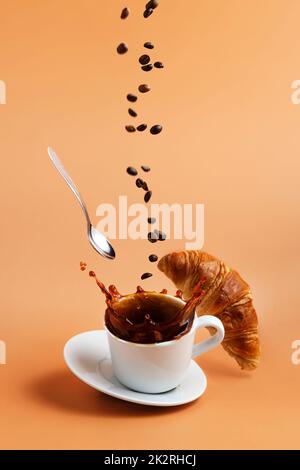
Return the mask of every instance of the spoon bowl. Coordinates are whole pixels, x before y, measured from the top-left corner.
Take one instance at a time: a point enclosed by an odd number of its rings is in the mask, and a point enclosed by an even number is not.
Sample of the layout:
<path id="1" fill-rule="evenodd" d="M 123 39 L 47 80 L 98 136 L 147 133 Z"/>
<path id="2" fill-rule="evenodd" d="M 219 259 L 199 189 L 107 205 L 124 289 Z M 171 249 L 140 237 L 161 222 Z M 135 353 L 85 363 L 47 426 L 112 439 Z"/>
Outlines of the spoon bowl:
<path id="1" fill-rule="evenodd" d="M 67 184 L 74 194 L 78 201 L 81 207 L 86 219 L 87 227 L 87 233 L 89 241 L 93 248 L 102 256 L 108 259 L 114 259 L 116 255 L 114 249 L 110 243 L 103 234 L 94 228 L 92 224 L 85 204 L 82 197 L 74 183 L 59 159 L 56 154 L 52 148 L 48 147 L 48 154 L 52 162 L 57 170 L 64 179 Z"/>
<path id="2" fill-rule="evenodd" d="M 101 255 L 109 259 L 114 259 L 116 255 L 114 249 L 110 243 L 102 233 L 97 230 L 91 225 L 90 226 L 88 230 L 88 236 L 90 243 L 95 250 Z"/>

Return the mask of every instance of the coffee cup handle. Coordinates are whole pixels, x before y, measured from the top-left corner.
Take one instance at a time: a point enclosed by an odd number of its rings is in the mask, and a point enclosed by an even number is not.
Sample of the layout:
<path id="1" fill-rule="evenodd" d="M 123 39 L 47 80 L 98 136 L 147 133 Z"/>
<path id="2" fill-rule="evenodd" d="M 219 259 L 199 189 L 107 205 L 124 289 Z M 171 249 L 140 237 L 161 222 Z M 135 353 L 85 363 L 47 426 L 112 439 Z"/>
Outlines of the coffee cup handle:
<path id="1" fill-rule="evenodd" d="M 211 337 L 193 346 L 192 353 L 192 357 L 194 358 L 212 349 L 222 342 L 224 338 L 225 332 L 224 327 L 221 321 L 216 317 L 209 315 L 203 315 L 195 318 L 196 326 L 196 330 L 206 327 L 211 327 L 215 329 L 216 333 Z"/>

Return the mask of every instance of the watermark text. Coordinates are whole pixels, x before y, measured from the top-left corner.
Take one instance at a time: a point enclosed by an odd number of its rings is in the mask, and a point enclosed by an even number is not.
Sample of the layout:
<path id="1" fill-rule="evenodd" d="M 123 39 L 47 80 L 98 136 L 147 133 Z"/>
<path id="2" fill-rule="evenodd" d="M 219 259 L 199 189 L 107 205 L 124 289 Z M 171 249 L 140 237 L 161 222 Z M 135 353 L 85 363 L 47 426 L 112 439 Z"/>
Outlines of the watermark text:
<path id="1" fill-rule="evenodd" d="M 204 204 L 181 204 L 177 203 L 169 204 L 155 204 L 147 205 L 139 203 L 128 205 L 128 201 L 127 196 L 121 195 L 118 202 L 118 208 L 109 203 L 105 204 L 101 204 L 97 207 L 96 214 L 100 219 L 96 228 L 108 238 L 112 240 L 117 239 L 125 240 L 126 239 L 147 239 L 149 232 L 149 227 L 148 218 L 156 220 L 151 226 L 151 231 L 159 230 L 165 233 L 167 239 L 185 240 L 185 249 L 201 249 L 204 244 Z"/>
<path id="2" fill-rule="evenodd" d="M 0 105 L 5 105 L 6 103 L 6 83 L 4 81 L 0 80 Z"/>
<path id="3" fill-rule="evenodd" d="M 300 365 L 300 338 L 299 340 L 295 340 L 293 341 L 291 346 L 293 351 L 291 357 L 291 361 L 293 365 Z"/>
<path id="4" fill-rule="evenodd" d="M 5 342 L 0 340 L 0 365 L 5 365 L 6 363 L 6 344 Z"/>

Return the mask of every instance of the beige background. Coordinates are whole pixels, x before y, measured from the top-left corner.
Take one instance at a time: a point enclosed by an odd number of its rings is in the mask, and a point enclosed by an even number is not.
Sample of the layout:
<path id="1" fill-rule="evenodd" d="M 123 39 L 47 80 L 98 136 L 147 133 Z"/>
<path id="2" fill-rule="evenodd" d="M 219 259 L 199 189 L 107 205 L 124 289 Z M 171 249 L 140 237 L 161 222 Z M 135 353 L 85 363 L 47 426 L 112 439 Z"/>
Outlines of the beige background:
<path id="1" fill-rule="evenodd" d="M 7 83 L 7 106 L 0 106 L 1 242 L 2 249 L 0 338 L 7 343 L 7 365 L 0 367 L 0 448 L 295 448 L 299 447 L 299 408 L 300 366 L 291 365 L 291 342 L 300 338 L 299 307 L 299 139 L 300 107 L 291 103 L 291 82 L 300 78 L 300 40 L 299 29 L 300 1 L 296 0 L 192 0 L 185 2 L 165 0 L 147 22 L 141 17 L 144 2 L 129 0 L 132 14 L 124 23 L 118 18 L 124 1 L 102 2 L 95 0 L 1 0 L 0 31 L 0 79 Z M 95 254 L 87 244 L 82 215 L 73 198 L 50 164 L 45 150 L 49 144 L 57 150 L 85 197 L 93 214 L 100 202 L 116 203 L 120 194 L 127 194 L 131 202 L 140 202 L 139 194 L 125 171 L 127 165 L 151 164 L 150 184 L 154 192 L 153 202 L 205 203 L 205 249 L 236 267 L 251 285 L 260 320 L 262 344 L 262 366 L 254 373 L 242 373 L 221 348 L 199 360 L 208 377 L 208 391 L 198 402 L 176 409 L 153 409 L 118 401 L 97 393 L 71 376 L 63 362 L 62 351 L 65 341 L 78 332 L 101 328 L 105 302 L 89 279 L 78 271 L 79 259 L 86 260 L 106 283 L 115 282 L 124 293 L 134 290 L 142 271 L 149 269 L 146 259 L 150 246 L 144 241 L 116 241 L 118 260 L 109 263 Z M 145 134 L 127 135 L 122 128 L 128 121 L 125 95 L 146 80 L 153 91 L 141 97 L 136 107 L 142 121 L 164 123 L 164 132 L 156 137 Z M 164 61 L 166 68 L 147 75 L 138 68 L 137 59 L 146 40 L 155 42 L 155 59 Z M 172 285 L 159 273 L 143 285 L 156 289 Z M 159 245 L 158 254 L 183 247 L 178 240 Z M 115 46 L 125 39 L 131 51 L 122 58 L 115 53 Z"/>

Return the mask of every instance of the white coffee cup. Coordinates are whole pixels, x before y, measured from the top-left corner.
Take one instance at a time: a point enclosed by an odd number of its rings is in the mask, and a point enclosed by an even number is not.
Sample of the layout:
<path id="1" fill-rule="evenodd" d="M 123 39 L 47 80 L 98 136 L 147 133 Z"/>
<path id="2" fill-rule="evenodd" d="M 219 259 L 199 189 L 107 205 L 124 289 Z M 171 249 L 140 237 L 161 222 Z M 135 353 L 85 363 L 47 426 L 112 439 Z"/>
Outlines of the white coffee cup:
<path id="1" fill-rule="evenodd" d="M 179 338 L 170 341 L 148 344 L 137 343 L 126 341 L 117 337 L 106 328 L 111 355 L 113 371 L 118 380 L 124 385 L 133 390 L 145 393 L 160 393 L 168 391 L 176 387 L 182 382 L 190 364 L 191 359 L 216 347 L 224 339 L 224 328 L 222 323 L 218 318 L 209 315 L 205 315 L 200 317 L 195 316 L 191 330 L 186 334 Z M 194 344 L 195 335 L 197 330 L 206 327 L 213 327 L 217 332 L 211 337 L 195 345 Z M 183 305 L 186 304 L 180 299 L 176 299 Z"/>

